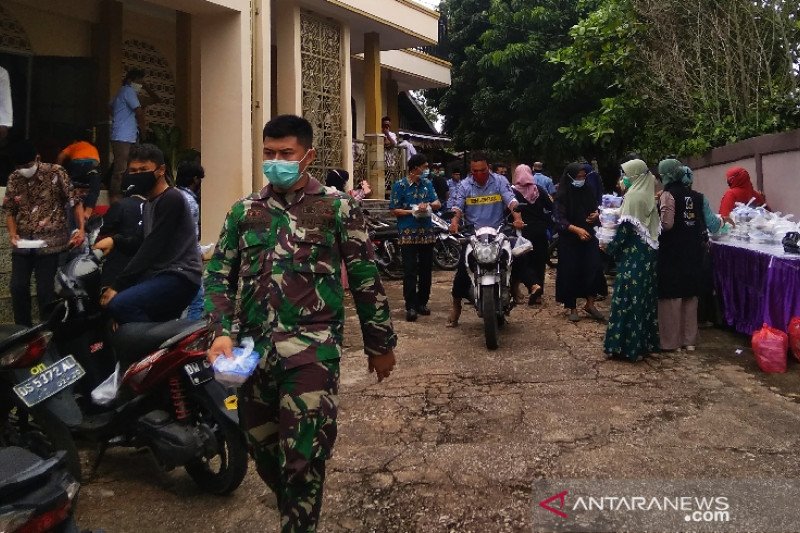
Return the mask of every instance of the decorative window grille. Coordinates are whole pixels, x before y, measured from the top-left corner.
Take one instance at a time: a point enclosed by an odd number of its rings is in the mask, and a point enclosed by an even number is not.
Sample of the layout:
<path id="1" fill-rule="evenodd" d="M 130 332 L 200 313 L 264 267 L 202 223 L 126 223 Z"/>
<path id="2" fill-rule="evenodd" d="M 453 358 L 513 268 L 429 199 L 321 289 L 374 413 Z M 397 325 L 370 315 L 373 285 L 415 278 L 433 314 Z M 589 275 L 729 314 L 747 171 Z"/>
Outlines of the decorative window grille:
<path id="1" fill-rule="evenodd" d="M 311 169 L 316 176 L 324 180 L 326 172 L 332 168 L 341 168 L 343 157 L 342 96 L 342 36 L 341 27 L 335 22 L 321 18 L 304 10 L 301 14 L 301 59 L 302 81 L 302 102 L 303 116 L 310 121 L 314 129 L 314 146 L 317 151 L 317 157 Z"/>
<path id="2" fill-rule="evenodd" d="M 14 16 L 0 5 L 0 50 L 4 49 L 8 51 L 27 53 L 32 53 L 32 48 L 26 32 Z"/>
<path id="3" fill-rule="evenodd" d="M 125 72 L 135 68 L 142 69 L 146 73 L 145 81 L 161 99 L 161 103 L 147 106 L 146 111 L 147 120 L 149 124 L 157 124 L 168 128 L 175 125 L 175 80 L 167 60 L 157 48 L 151 44 L 138 39 L 128 39 L 123 42 L 123 68 Z"/>

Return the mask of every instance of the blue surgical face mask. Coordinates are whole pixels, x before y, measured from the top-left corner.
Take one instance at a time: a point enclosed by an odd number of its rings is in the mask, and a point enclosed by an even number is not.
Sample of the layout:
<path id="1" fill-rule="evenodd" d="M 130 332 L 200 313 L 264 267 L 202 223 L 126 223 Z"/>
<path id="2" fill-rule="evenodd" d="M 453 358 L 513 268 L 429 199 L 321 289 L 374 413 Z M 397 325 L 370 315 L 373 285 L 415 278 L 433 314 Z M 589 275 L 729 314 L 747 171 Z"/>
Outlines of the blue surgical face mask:
<path id="1" fill-rule="evenodd" d="M 573 178 L 572 183 L 572 184 L 574 187 L 581 188 L 585 185 L 585 179 L 583 180 L 574 180 Z"/>
<path id="2" fill-rule="evenodd" d="M 262 171 L 269 182 L 276 187 L 287 190 L 294 186 L 301 177 L 300 164 L 306 157 L 310 151 L 309 149 L 300 161 L 274 160 L 264 160 L 262 166 Z"/>

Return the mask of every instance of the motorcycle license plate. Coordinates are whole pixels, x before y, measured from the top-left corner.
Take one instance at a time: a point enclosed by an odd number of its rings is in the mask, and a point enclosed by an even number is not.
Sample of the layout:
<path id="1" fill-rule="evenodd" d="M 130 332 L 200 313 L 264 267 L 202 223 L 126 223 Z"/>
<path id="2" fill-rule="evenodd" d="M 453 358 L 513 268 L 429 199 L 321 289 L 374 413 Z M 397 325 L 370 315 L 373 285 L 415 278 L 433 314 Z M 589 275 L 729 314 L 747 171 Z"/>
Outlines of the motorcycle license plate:
<path id="1" fill-rule="evenodd" d="M 210 363 L 205 359 L 184 365 L 184 369 L 186 373 L 193 385 L 197 386 L 209 381 L 213 378 L 213 374 Z"/>
<path id="2" fill-rule="evenodd" d="M 70 355 L 47 367 L 39 366 L 31 368 L 32 377 L 13 387 L 15 393 L 28 407 L 32 407 L 72 385 L 85 375 L 85 371 L 72 355 Z"/>

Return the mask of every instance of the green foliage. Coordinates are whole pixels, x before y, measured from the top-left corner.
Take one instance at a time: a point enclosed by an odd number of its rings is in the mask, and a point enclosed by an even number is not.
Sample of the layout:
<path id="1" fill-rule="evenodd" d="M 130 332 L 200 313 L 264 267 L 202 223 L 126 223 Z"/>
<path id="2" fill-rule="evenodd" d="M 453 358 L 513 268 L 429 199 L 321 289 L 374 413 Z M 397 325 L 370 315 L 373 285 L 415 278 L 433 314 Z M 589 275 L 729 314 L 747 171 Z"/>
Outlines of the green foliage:
<path id="1" fill-rule="evenodd" d="M 175 125 L 169 128 L 156 124 L 150 127 L 147 141 L 155 145 L 162 150 L 164 154 L 169 177 L 174 179 L 176 177 L 178 164 L 186 160 L 193 160 L 199 157 L 199 152 L 194 149 L 181 149 L 182 139 L 182 132 L 180 128 Z"/>
<path id="2" fill-rule="evenodd" d="M 756 135 L 800 127 L 800 93 L 797 88 L 800 59 L 800 0 L 741 0 L 688 2 L 677 0 L 444 0 L 442 8 L 448 19 L 454 79 L 451 88 L 425 94 L 445 117 L 445 129 L 462 149 L 510 150 L 518 159 L 543 158 L 555 163 L 594 153 L 607 163 L 634 149 L 653 159 L 666 153 L 693 154 Z"/>

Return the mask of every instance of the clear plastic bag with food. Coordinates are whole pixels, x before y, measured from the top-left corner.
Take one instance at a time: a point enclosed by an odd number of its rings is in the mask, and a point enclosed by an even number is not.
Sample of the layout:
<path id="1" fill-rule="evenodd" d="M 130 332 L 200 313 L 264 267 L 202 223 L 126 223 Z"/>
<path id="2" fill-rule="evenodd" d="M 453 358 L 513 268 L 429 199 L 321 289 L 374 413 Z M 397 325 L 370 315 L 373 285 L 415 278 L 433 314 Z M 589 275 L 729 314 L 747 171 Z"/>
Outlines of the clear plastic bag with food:
<path id="1" fill-rule="evenodd" d="M 223 385 L 236 387 L 244 383 L 254 371 L 259 361 L 259 356 L 258 352 L 254 350 L 254 340 L 250 337 L 243 339 L 239 347 L 233 349 L 233 357 L 229 358 L 223 355 L 216 358 L 212 366 L 215 379 Z"/>

